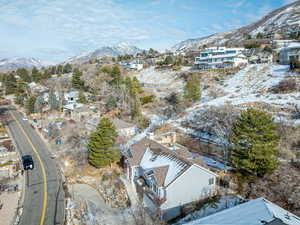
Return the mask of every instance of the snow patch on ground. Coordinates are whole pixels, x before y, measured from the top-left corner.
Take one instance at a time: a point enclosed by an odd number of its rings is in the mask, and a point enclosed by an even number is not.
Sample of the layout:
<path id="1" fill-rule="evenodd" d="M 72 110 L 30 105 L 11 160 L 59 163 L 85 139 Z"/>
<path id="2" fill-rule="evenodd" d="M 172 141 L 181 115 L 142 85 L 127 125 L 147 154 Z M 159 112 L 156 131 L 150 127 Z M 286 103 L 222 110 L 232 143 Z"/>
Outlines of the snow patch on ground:
<path id="1" fill-rule="evenodd" d="M 191 107 L 185 110 L 181 117 L 172 118 L 166 122 L 171 124 L 184 132 L 192 135 L 205 141 L 206 140 L 221 145 L 224 141 L 217 137 L 209 135 L 205 133 L 201 133 L 187 127 L 183 127 L 182 123 L 186 121 L 192 122 L 196 120 L 197 115 L 201 114 L 213 107 L 221 107 L 229 104 L 241 109 L 245 109 L 246 105 L 250 105 L 254 103 L 265 103 L 271 105 L 277 112 L 273 114 L 275 121 L 282 122 L 292 125 L 296 125 L 300 124 L 300 120 L 292 119 L 290 113 L 284 111 L 284 110 L 291 111 L 295 110 L 295 105 L 300 106 L 300 91 L 286 94 L 275 94 L 269 91 L 269 89 L 276 85 L 281 81 L 287 78 L 296 78 L 297 74 L 289 72 L 289 66 L 274 64 L 260 64 L 256 65 L 249 65 L 217 86 L 223 90 L 224 95 L 213 99 L 209 94 L 209 90 L 205 89 L 202 93 L 202 99 Z"/>
<path id="2" fill-rule="evenodd" d="M 164 97 L 170 94 L 168 93 L 181 91 L 183 88 L 184 84 L 183 80 L 179 77 L 179 73 L 175 71 L 167 70 L 156 70 L 155 67 L 151 67 L 144 70 L 143 70 L 136 76 L 139 81 L 143 84 L 146 89 L 150 89 L 154 92 L 156 96 L 160 97 Z"/>
<path id="3" fill-rule="evenodd" d="M 192 119 L 194 113 L 201 109 L 209 108 L 211 106 L 223 106 L 229 103 L 236 106 L 256 102 L 267 103 L 280 108 L 281 107 L 294 109 L 294 105 L 299 105 L 300 101 L 300 92 L 296 92 L 287 94 L 273 94 L 267 90 L 271 88 L 287 77 L 297 76 L 295 74 L 288 72 L 289 66 L 277 65 L 259 64 L 261 65 L 250 65 L 245 68 L 226 81 L 221 86 L 226 94 L 224 96 L 212 99 L 207 95 L 207 91 L 203 91 L 203 97 L 201 101 L 185 111 L 188 113 L 183 117 L 178 119 L 178 122 Z"/>

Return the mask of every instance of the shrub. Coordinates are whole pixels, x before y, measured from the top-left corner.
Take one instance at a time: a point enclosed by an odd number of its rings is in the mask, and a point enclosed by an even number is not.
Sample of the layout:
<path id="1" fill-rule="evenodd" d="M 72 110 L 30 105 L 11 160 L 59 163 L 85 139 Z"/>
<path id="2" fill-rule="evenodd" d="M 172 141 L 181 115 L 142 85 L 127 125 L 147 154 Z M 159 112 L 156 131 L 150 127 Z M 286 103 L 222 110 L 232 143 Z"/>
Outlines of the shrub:
<path id="1" fill-rule="evenodd" d="M 297 89 L 296 81 L 293 79 L 287 79 L 280 82 L 280 83 L 272 88 L 272 92 L 275 93 L 284 93 L 296 91 Z"/>
<path id="2" fill-rule="evenodd" d="M 155 97 L 154 95 L 149 95 L 151 96 L 148 96 L 140 98 L 140 101 L 142 105 L 149 104 L 147 103 L 152 103 L 154 101 Z"/>
<path id="3" fill-rule="evenodd" d="M 181 70 L 181 66 L 175 65 L 177 66 L 173 65 L 175 66 L 172 66 L 172 70 L 176 71 L 180 71 Z"/>

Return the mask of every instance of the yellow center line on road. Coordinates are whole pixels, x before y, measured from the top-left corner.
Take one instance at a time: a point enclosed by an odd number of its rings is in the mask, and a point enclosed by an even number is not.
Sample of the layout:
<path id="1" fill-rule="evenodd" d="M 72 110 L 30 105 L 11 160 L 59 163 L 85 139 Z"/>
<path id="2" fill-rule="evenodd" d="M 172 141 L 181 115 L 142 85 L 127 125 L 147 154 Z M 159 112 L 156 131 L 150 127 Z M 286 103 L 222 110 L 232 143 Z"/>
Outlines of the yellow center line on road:
<path id="1" fill-rule="evenodd" d="M 43 176 L 44 192 L 44 196 L 42 213 L 40 221 L 40 225 L 44 225 L 45 218 L 47 206 L 47 200 L 48 196 L 47 191 L 48 193 L 47 186 L 47 178 L 44 165 L 42 160 L 37 150 L 33 144 L 31 140 L 25 131 L 23 127 L 16 117 L 10 112 L 9 112 L 10 114 L 16 122 L 17 124 L 20 128 L 24 134 L 26 138 L 30 144 L 40 164 Z"/>

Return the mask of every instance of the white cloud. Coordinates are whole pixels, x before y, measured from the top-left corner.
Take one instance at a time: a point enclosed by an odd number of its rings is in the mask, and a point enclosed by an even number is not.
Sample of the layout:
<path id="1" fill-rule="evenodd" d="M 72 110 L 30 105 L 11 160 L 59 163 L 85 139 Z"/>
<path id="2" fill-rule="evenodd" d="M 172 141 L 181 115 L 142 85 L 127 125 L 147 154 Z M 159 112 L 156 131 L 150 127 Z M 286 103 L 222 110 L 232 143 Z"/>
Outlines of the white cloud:
<path id="1" fill-rule="evenodd" d="M 84 0 L 80 1 L 68 0 L 57 0 L 47 1 L 43 0 L 38 3 L 34 0 L 28 0 L 25 2 L 22 0 L 14 0 L 7 4 L 0 6 L 0 30 L 8 30 L 0 35 L 0 48 L 5 49 L 12 46 L 14 41 L 16 54 L 22 54 L 26 52 L 38 52 L 38 56 L 43 57 L 47 57 L 48 52 L 54 52 L 49 50 L 52 46 L 54 51 L 58 51 L 66 56 L 70 56 L 85 51 L 90 51 L 105 45 L 112 45 L 122 41 L 131 42 L 138 42 L 144 40 L 149 39 L 152 33 L 149 27 L 151 27 L 150 19 L 145 25 L 135 25 L 136 16 L 130 11 L 126 10 L 112 0 Z M 55 56 L 61 60 L 61 54 Z M 13 32 L 13 38 L 11 38 Z"/>

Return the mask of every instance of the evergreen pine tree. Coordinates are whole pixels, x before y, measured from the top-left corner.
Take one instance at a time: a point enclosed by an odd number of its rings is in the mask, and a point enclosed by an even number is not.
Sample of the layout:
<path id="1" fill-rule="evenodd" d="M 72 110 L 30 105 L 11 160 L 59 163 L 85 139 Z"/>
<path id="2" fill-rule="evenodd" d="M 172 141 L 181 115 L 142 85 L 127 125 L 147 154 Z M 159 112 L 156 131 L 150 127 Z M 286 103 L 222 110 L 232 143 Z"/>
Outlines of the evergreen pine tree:
<path id="1" fill-rule="evenodd" d="M 201 99 L 201 95 L 200 82 L 197 76 L 198 75 L 193 75 L 187 82 L 184 89 L 184 96 L 185 100 L 192 102 L 195 102 L 200 100 Z"/>
<path id="2" fill-rule="evenodd" d="M 74 69 L 72 79 L 72 84 L 73 88 L 80 90 L 84 88 L 84 82 L 85 81 L 81 80 L 82 72 L 78 69 Z"/>
<path id="3" fill-rule="evenodd" d="M 86 104 L 87 102 L 86 98 L 83 92 L 81 91 L 79 92 L 78 101 L 79 103 Z"/>
<path id="4" fill-rule="evenodd" d="M 121 72 L 119 66 L 115 65 L 110 72 L 110 75 L 112 79 L 110 82 L 111 85 L 116 87 L 119 88 L 122 81 L 121 76 Z"/>
<path id="5" fill-rule="evenodd" d="M 136 77 L 133 77 L 131 84 L 131 92 L 132 96 L 137 96 L 138 94 L 142 94 L 143 92 L 142 87 L 141 89 L 141 85 L 140 83 Z"/>
<path id="6" fill-rule="evenodd" d="M 41 81 L 42 79 L 42 75 L 35 66 L 32 70 L 31 74 L 32 78 L 32 81 L 37 82 Z"/>
<path id="7" fill-rule="evenodd" d="M 130 103 L 131 113 L 131 119 L 134 120 L 139 120 L 142 114 L 141 113 L 141 108 L 140 110 L 141 106 L 140 99 L 136 96 L 132 98 Z"/>
<path id="8" fill-rule="evenodd" d="M 55 110 L 59 109 L 60 104 L 55 93 L 54 89 L 51 89 L 49 93 L 49 97 L 48 99 L 49 103 L 48 101 L 51 110 Z"/>
<path id="9" fill-rule="evenodd" d="M 14 75 L 15 74 L 10 73 L 5 76 L 4 75 L 3 82 L 5 93 L 6 95 L 13 94 L 16 90 L 16 85 L 17 81 Z"/>
<path id="10" fill-rule="evenodd" d="M 72 68 L 71 64 L 67 63 L 63 68 L 63 73 L 68 73 L 72 72 Z"/>
<path id="11" fill-rule="evenodd" d="M 239 169 L 243 171 L 247 171 L 254 174 L 258 176 L 262 176 L 273 171 L 277 167 L 278 163 L 277 158 L 277 150 L 279 139 L 279 137 L 276 132 L 277 126 L 274 122 L 272 118 L 268 113 L 253 109 L 249 109 L 241 113 L 240 117 L 237 121 L 233 129 L 233 134 L 230 139 L 230 140 L 233 145 L 231 156 L 231 160 L 234 166 Z"/>
<path id="12" fill-rule="evenodd" d="M 24 105 L 24 100 L 26 97 L 26 86 L 25 82 L 21 79 L 20 78 L 17 82 L 15 90 L 16 97 L 15 99 L 15 103 L 22 106 Z"/>
<path id="13" fill-rule="evenodd" d="M 117 108 L 117 101 L 116 97 L 115 97 L 111 95 L 106 99 L 105 105 L 108 111 L 112 110 L 116 108 Z"/>
<path id="14" fill-rule="evenodd" d="M 26 107 L 26 113 L 29 115 L 35 112 L 35 106 L 36 98 L 33 96 L 32 96 L 27 99 L 25 107 Z"/>
<path id="15" fill-rule="evenodd" d="M 58 65 L 56 69 L 56 73 L 58 74 L 62 74 L 63 72 L 63 66 L 62 65 Z"/>
<path id="16" fill-rule="evenodd" d="M 164 64 L 167 65 L 173 65 L 174 61 L 174 60 L 171 56 L 167 56 L 164 61 Z"/>
<path id="17" fill-rule="evenodd" d="M 120 155 L 118 150 L 113 149 L 114 145 L 115 145 L 115 141 L 118 136 L 118 135 L 114 126 L 111 121 L 107 118 L 102 118 L 99 123 L 97 127 L 96 131 L 91 134 L 88 146 L 89 151 L 88 160 L 90 164 L 97 168 L 103 168 L 108 166 L 115 162 L 116 162 L 120 159 Z"/>
<path id="18" fill-rule="evenodd" d="M 20 78 L 25 82 L 31 83 L 29 82 L 31 82 L 31 78 L 29 74 L 28 70 L 27 70 L 24 68 L 20 69 L 19 68 L 16 72 L 16 74 L 20 76 Z"/>

